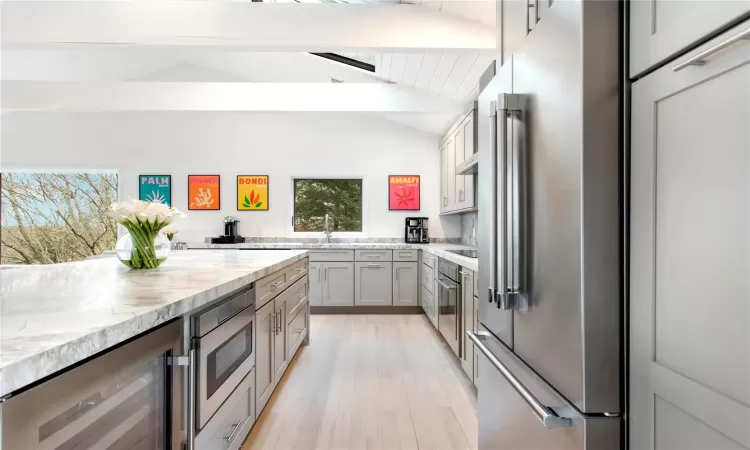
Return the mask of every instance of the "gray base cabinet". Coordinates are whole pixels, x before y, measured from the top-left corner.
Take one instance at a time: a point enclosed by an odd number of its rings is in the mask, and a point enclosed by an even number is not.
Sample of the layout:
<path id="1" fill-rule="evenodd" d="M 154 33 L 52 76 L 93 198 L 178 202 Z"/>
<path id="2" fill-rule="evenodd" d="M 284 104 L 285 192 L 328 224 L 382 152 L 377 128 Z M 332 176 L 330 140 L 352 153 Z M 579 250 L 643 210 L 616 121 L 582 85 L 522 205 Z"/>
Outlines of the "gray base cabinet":
<path id="1" fill-rule="evenodd" d="M 355 262 L 355 298 L 354 304 L 364 306 L 389 306 L 393 304 L 392 298 L 393 268 L 393 263 L 389 262 L 379 262 L 375 263 Z"/>
<path id="2" fill-rule="evenodd" d="M 323 262 L 313 262 L 311 261 L 309 265 L 309 303 L 313 306 L 321 306 L 323 301 Z"/>
<path id="3" fill-rule="evenodd" d="M 350 262 L 322 262 L 323 275 L 321 305 L 326 306 L 352 306 L 354 303 L 354 263 Z"/>
<path id="4" fill-rule="evenodd" d="M 464 336 L 466 331 L 474 331 L 475 325 L 474 284 L 474 279 L 475 275 L 472 271 L 466 270 L 461 271 L 462 285 L 462 318 L 463 326 L 461 363 L 464 371 L 469 378 L 474 382 L 474 343 Z"/>
<path id="5" fill-rule="evenodd" d="M 274 325 L 275 327 L 274 302 L 270 302 L 256 312 L 256 410 L 261 411 L 270 398 L 275 386 L 275 372 L 273 364 L 273 360 L 275 340 Z"/>
<path id="6" fill-rule="evenodd" d="M 748 312 L 750 255 L 750 41 L 740 41 L 706 57 L 703 65 L 689 66 L 675 73 L 670 63 L 632 84 L 632 110 L 630 336 L 630 443 L 632 449 L 750 449 L 750 316 Z M 677 60 L 685 61 L 750 28 L 750 19 Z M 742 2 L 675 2 L 674 8 L 706 8 L 710 3 L 725 4 Z M 691 32 L 692 22 L 685 22 L 685 28 Z"/>
<path id="7" fill-rule="evenodd" d="M 274 381 L 277 385 L 287 368 L 289 363 L 287 352 L 287 341 L 286 343 L 287 331 L 286 304 L 287 296 L 285 293 L 275 299 L 275 309 L 273 314 L 275 322 L 274 327 L 274 359 Z"/>
<path id="8" fill-rule="evenodd" d="M 393 262 L 393 292 L 392 297 L 394 306 L 418 306 L 420 280 L 419 273 L 420 262 Z"/>

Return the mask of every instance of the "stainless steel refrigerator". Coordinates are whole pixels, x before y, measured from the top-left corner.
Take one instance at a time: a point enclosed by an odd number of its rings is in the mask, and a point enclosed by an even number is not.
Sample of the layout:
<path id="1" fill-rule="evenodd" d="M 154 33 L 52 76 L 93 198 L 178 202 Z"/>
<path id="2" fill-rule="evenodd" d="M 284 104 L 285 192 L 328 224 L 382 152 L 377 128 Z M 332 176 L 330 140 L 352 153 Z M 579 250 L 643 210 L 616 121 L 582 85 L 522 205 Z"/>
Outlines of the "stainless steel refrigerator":
<path id="1" fill-rule="evenodd" d="M 621 265 L 619 81 L 619 14 L 617 1 L 540 0 L 547 7 L 541 19 L 511 53 L 479 98 L 479 136 L 480 328 L 468 334 L 480 352 L 478 386 L 479 449 L 484 450 L 614 450 L 622 448 L 623 408 Z"/>

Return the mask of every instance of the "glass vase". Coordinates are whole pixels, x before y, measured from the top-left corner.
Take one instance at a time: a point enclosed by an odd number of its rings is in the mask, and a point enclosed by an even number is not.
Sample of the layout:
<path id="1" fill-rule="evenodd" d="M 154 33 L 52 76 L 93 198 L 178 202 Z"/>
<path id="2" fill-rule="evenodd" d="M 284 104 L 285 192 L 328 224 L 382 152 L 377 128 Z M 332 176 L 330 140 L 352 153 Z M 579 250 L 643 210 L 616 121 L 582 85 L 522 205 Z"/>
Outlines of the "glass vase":
<path id="1" fill-rule="evenodd" d="M 152 269 L 157 267 L 163 263 L 169 255 L 170 251 L 170 242 L 164 234 L 151 232 L 140 229 L 132 233 L 128 232 L 122 235 L 118 240 L 116 246 L 116 253 L 118 258 L 123 264 L 132 269 Z"/>

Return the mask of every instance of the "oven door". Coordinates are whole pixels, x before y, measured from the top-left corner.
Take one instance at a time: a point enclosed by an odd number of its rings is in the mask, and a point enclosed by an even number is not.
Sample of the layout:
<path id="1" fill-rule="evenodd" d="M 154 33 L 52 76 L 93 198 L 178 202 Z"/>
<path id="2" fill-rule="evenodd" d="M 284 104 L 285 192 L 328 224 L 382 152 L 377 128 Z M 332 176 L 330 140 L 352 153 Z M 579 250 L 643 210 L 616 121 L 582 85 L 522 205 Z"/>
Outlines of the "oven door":
<path id="1" fill-rule="evenodd" d="M 459 324 L 460 316 L 460 285 L 449 278 L 439 273 L 437 282 L 438 288 L 438 310 L 439 314 L 438 321 L 438 328 L 456 355 L 460 357 L 460 328 Z"/>
<path id="2" fill-rule="evenodd" d="M 197 416 L 196 428 L 201 430 L 215 413 L 255 365 L 255 349 L 254 334 L 255 308 L 253 304 L 202 337 L 194 339 L 194 345 L 197 351 L 198 378 L 197 387 Z"/>

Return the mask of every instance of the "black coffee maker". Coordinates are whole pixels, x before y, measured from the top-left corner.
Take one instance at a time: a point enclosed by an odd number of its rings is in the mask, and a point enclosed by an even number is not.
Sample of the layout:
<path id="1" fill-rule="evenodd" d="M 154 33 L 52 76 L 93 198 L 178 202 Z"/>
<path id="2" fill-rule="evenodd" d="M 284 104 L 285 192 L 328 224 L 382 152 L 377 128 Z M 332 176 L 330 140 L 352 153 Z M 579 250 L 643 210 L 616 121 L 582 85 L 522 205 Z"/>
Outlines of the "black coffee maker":
<path id="1" fill-rule="evenodd" d="M 245 242 L 245 239 L 239 235 L 238 227 L 239 221 L 232 216 L 228 216 L 224 218 L 224 235 L 215 238 L 211 238 L 211 244 L 228 244 L 241 243 Z"/>
<path id="2" fill-rule="evenodd" d="M 428 224 L 429 219 L 425 217 L 408 217 L 405 221 L 405 243 L 429 243 Z"/>

